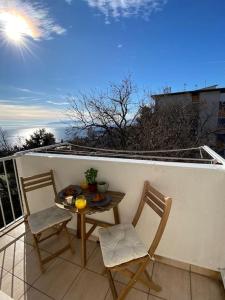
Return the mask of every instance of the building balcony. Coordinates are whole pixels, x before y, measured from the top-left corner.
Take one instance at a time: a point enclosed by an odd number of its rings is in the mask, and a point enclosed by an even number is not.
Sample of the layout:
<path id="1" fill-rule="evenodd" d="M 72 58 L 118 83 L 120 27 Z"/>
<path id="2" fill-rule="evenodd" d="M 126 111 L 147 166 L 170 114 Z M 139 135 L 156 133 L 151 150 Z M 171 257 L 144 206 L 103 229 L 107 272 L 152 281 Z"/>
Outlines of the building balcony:
<path id="1" fill-rule="evenodd" d="M 84 178 L 84 173 L 90 166 L 99 170 L 99 180 L 106 180 L 110 185 L 110 189 L 123 192 L 126 194 L 119 206 L 120 219 L 124 223 L 131 222 L 139 202 L 144 181 L 149 180 L 153 186 L 165 194 L 171 196 L 173 201 L 170 217 L 164 234 L 156 253 L 155 261 L 147 267 L 154 281 L 162 287 L 162 291 L 157 293 L 138 283 L 134 287 L 126 299 L 136 299 L 155 300 L 166 299 L 171 300 L 182 299 L 193 300 L 210 299 L 221 300 L 225 298 L 224 289 L 219 270 L 225 268 L 224 241 L 225 215 L 225 162 L 210 149 L 208 149 L 213 158 L 211 163 L 191 162 L 158 161 L 96 156 L 68 154 L 31 152 L 20 156 L 15 156 L 17 178 L 35 175 L 53 169 L 58 191 L 71 184 L 79 184 Z M 21 216 L 17 216 L 7 225 L 5 219 L 1 230 L 0 243 L 1 291 L 14 299 L 51 299 L 108 300 L 112 298 L 107 279 L 103 272 L 104 268 L 100 249 L 97 239 L 97 229 L 87 242 L 87 265 L 82 269 L 81 262 L 80 241 L 76 236 L 76 216 L 69 224 L 75 252 L 73 255 L 69 250 L 48 264 L 45 273 L 41 273 L 33 243 L 32 237 L 27 224 L 21 217 L 27 212 L 22 212 Z M 51 206 L 55 201 L 46 187 L 44 191 L 32 192 L 31 211 L 35 212 Z M 146 210 L 143 215 L 137 228 L 142 239 L 146 243 L 152 237 L 155 221 L 150 211 Z M 63 231 L 59 237 L 52 237 L 41 244 L 43 256 L 53 252 L 66 243 Z M 92 217 L 112 223 L 113 218 L 112 211 L 97 214 Z M 114 274 L 117 288 L 121 289 L 126 281 L 120 275 Z M 13 210 L 15 205 L 15 196 L 11 195 L 11 199 Z M 4 205 L 0 211 L 4 213 Z M 10 189 L 10 180 L 7 185 Z"/>

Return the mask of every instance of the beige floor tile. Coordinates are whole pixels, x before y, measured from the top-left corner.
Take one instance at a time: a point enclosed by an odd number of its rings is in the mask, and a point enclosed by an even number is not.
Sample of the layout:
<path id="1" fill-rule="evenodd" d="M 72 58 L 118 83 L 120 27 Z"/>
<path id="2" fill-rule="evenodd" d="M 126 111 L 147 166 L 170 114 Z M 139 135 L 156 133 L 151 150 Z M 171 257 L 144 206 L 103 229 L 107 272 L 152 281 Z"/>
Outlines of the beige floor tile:
<path id="1" fill-rule="evenodd" d="M 25 243 L 29 244 L 33 246 L 34 246 L 34 240 L 32 235 L 30 231 L 28 231 L 19 239 Z"/>
<path id="2" fill-rule="evenodd" d="M 41 249 L 45 250 L 51 253 L 55 252 L 59 250 L 63 247 L 67 245 L 68 244 L 68 240 L 65 231 L 62 231 L 59 235 L 55 235 L 44 241 L 39 244 Z M 51 230 L 50 228 L 49 230 L 45 232 L 42 234 L 42 238 L 48 235 L 48 234 L 53 232 L 52 228 Z M 71 240 L 73 238 L 72 234 L 71 236 Z"/>
<path id="3" fill-rule="evenodd" d="M 132 288 L 129 292 L 126 298 L 126 300 L 148 300 L 148 294 L 140 291 L 136 289 Z M 118 294 L 119 294 L 124 286 L 126 286 L 122 284 L 117 282 L 116 281 L 115 286 Z M 106 300 L 113 300 L 113 299 L 112 295 L 111 290 L 109 290 L 105 299 Z M 157 300 L 159 300 L 158 298 Z"/>
<path id="4" fill-rule="evenodd" d="M 176 268 L 171 267 L 167 265 L 159 263 L 155 263 L 154 265 L 153 274 L 153 280 L 155 283 L 160 285 L 162 289 L 160 292 L 155 292 L 157 291 L 150 290 L 150 294 L 163 298 L 170 300 L 190 300 L 191 298 L 190 287 L 190 273 L 186 271 Z"/>
<path id="5" fill-rule="evenodd" d="M 21 224 L 17 227 L 8 232 L 7 234 L 12 237 L 17 238 L 21 235 L 24 234 L 29 231 L 29 227 L 27 223 L 23 223 Z"/>
<path id="6" fill-rule="evenodd" d="M 9 273 L 5 270 L 1 268 L 0 269 L 0 283 L 1 285 L 1 281 L 3 277 L 7 274 Z"/>
<path id="7" fill-rule="evenodd" d="M 148 300 L 167 300 L 167 299 L 155 296 L 149 294 L 148 296 Z M 172 299 L 171 298 L 171 300 L 172 300 Z"/>
<path id="8" fill-rule="evenodd" d="M 191 273 L 191 279 L 192 299 L 195 300 L 224 300 L 225 298 L 225 292 L 223 287 L 221 283 L 212 279 L 202 276 L 197 274 Z"/>
<path id="9" fill-rule="evenodd" d="M 28 256 L 16 265 L 13 274 L 26 282 L 31 285 L 32 285 L 35 280 L 40 276 L 42 275 L 36 250 L 33 250 L 30 254 L 29 256 Z M 45 269 L 47 273 L 49 266 L 55 261 L 53 260 L 46 264 L 45 265 Z M 44 251 L 41 251 L 42 258 L 44 258 L 50 254 Z"/>
<path id="10" fill-rule="evenodd" d="M 6 294 L 1 291 L 0 292 L 0 299 L 3 300 L 11 300 L 13 299 Z"/>
<path id="11" fill-rule="evenodd" d="M 8 271 L 12 271 L 19 262 L 24 259 L 30 254 L 33 249 L 33 247 L 27 244 L 26 244 L 19 240 L 18 240 L 9 246 L 4 250 L 0 252 L 0 267 L 3 268 Z"/>
<path id="12" fill-rule="evenodd" d="M 106 278 L 102 276 L 87 270 L 83 269 L 63 299 L 64 300 L 104 300 L 109 287 L 108 282 Z"/>
<path id="13" fill-rule="evenodd" d="M 57 258 L 55 262 L 51 265 L 45 273 L 41 275 L 33 285 L 36 288 L 49 296 L 54 298 L 55 299 L 61 299 L 68 289 L 80 271 L 81 270 L 79 267 L 64 260 Z"/>
<path id="14" fill-rule="evenodd" d="M 14 238 L 7 235 L 3 235 L 2 237 L 1 235 L 0 242 L 0 249 L 1 249 L 6 246 L 10 243 L 14 241 Z"/>
<path id="15" fill-rule="evenodd" d="M 88 260 L 86 267 L 88 269 L 98 273 L 102 275 L 103 272 L 105 267 L 103 262 L 101 250 L 99 245 L 97 245 L 97 246 L 93 252 Z"/>
<path id="16" fill-rule="evenodd" d="M 74 238 L 73 240 L 72 238 L 72 243 L 75 250 L 75 253 L 71 253 L 71 251 L 70 249 L 63 253 L 59 256 L 71 262 L 76 264 L 81 265 L 81 240 L 76 238 Z M 97 246 L 97 243 L 89 240 L 86 241 L 87 253 L 87 260 L 93 252 Z"/>
<path id="17" fill-rule="evenodd" d="M 34 288 L 31 287 L 19 300 L 48 300 L 53 299 L 44 294 Z"/>
<path id="18" fill-rule="evenodd" d="M 0 289 L 9 296 L 13 298 L 14 300 L 18 300 L 27 290 L 29 287 L 26 283 L 10 273 L 7 273 L 1 280 Z"/>
<path id="19" fill-rule="evenodd" d="M 128 283 L 129 279 L 122 274 L 118 272 L 116 272 L 115 279 L 116 280 L 122 283 Z M 139 291 L 143 291 L 147 293 L 149 292 L 149 288 L 142 284 L 143 283 L 137 282 L 134 286 L 135 288 L 141 290 Z M 147 269 L 150 276 L 151 276 L 152 272 L 152 268 L 153 264 L 154 263 L 150 262 Z M 134 272 L 137 270 L 138 266 L 139 265 L 132 265 L 134 266 L 127 268 Z M 144 273 L 142 276 L 145 278 L 145 277 Z"/>

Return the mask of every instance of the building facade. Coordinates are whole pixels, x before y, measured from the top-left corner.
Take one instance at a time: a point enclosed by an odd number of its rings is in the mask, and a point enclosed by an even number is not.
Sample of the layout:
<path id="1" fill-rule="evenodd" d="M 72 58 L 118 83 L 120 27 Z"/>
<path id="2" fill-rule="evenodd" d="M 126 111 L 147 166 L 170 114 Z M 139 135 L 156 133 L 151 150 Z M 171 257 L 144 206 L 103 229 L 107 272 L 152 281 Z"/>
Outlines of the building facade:
<path id="1" fill-rule="evenodd" d="M 156 104 L 156 108 L 160 108 L 166 105 L 174 104 L 189 105 L 194 105 L 194 106 L 198 112 L 198 121 L 199 130 L 202 125 L 207 122 L 207 131 L 211 133 L 210 136 L 210 146 L 216 149 L 220 154 L 224 156 L 225 144 L 225 88 L 217 88 L 217 86 L 212 86 L 205 88 L 196 90 L 179 92 L 172 93 L 172 92 L 160 94 L 153 95 L 152 97 Z"/>

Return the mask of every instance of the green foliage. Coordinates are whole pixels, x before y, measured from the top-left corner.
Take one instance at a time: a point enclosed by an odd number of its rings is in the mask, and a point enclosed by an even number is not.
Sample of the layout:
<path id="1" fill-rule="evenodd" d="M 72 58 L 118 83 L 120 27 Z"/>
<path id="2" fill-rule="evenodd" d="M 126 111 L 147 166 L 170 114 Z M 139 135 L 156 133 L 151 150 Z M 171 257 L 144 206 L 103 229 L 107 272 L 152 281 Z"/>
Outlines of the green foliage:
<path id="1" fill-rule="evenodd" d="M 50 145 L 55 144 L 55 138 L 53 134 L 49 132 L 45 132 L 47 131 L 45 129 L 41 129 L 36 131 L 30 136 L 30 139 L 26 139 L 25 145 L 23 147 L 26 149 L 38 148 L 39 147 L 46 146 Z"/>
<path id="2" fill-rule="evenodd" d="M 95 168 L 91 168 L 89 169 L 85 172 L 85 174 L 86 180 L 88 184 L 95 184 L 96 182 L 96 181 L 98 170 L 94 169 Z"/>

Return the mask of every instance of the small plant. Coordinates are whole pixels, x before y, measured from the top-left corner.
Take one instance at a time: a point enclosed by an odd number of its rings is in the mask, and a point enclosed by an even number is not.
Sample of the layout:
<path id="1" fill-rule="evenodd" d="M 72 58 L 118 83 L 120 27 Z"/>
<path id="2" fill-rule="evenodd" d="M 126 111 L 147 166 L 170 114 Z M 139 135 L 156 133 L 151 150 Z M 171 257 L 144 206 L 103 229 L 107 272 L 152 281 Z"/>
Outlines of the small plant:
<path id="1" fill-rule="evenodd" d="M 85 173 L 86 180 L 88 184 L 96 184 L 96 181 L 98 170 L 94 169 L 95 168 L 92 168 L 88 169 Z"/>

